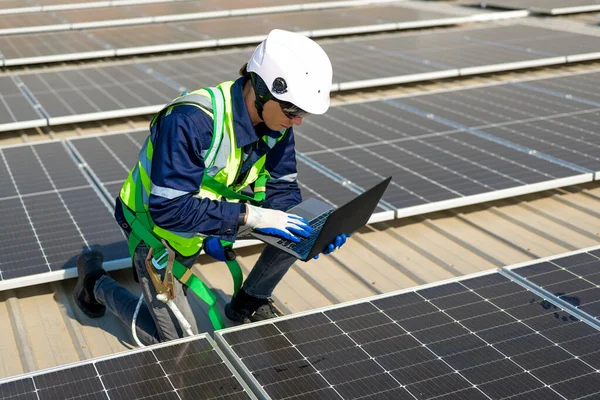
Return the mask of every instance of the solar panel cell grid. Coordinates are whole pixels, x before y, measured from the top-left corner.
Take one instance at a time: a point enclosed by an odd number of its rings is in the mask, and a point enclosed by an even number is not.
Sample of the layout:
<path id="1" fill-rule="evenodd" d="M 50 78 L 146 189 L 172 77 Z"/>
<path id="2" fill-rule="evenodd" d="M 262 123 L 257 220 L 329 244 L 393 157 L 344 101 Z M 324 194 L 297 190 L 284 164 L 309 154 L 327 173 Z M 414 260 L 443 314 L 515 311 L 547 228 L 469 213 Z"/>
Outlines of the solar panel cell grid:
<path id="1" fill-rule="evenodd" d="M 204 40 L 209 38 L 198 32 L 191 32 L 184 29 L 176 29 L 179 27 L 184 28 L 183 24 L 153 24 L 150 29 L 144 26 L 135 26 L 115 28 L 109 28 L 91 29 L 87 30 L 91 35 L 112 48 L 124 49 L 135 47 L 147 46 L 176 43 L 181 43 Z"/>
<path id="2" fill-rule="evenodd" d="M 4 15 L 0 16 L 0 30 L 5 29 L 13 28 L 32 27 L 48 25 L 56 25 L 64 23 L 61 19 L 50 13 L 37 13 L 33 14 Z"/>
<path id="3" fill-rule="evenodd" d="M 87 164 L 104 185 L 106 183 L 111 183 L 122 185 L 130 169 L 137 159 L 141 146 L 135 148 L 132 141 L 128 143 L 124 150 L 129 152 L 126 157 L 122 159 L 117 156 L 114 149 L 110 148 L 106 142 L 107 137 L 100 137 L 87 139 L 70 141 Z"/>
<path id="4" fill-rule="evenodd" d="M 163 400 L 214 399 L 254 399 L 221 357 L 205 337 L 197 337 L 191 340 L 131 353 L 125 353 L 106 359 L 92 360 L 70 368 L 39 373 L 33 376 L 0 384 L 0 400 L 30 400 L 74 399 L 81 398 L 96 400 L 133 400 L 150 398 Z"/>
<path id="5" fill-rule="evenodd" d="M 523 82 L 520 86 L 542 93 L 550 94 L 555 96 L 563 94 L 562 98 L 583 100 L 582 103 L 597 107 L 600 105 L 600 94 L 592 89 L 600 84 L 600 74 L 596 73 L 591 74 L 582 74 L 569 77 L 565 76 L 552 79 L 542 79 L 533 81 Z M 574 105 L 570 101 L 569 105 Z"/>
<path id="6" fill-rule="evenodd" d="M 3 223 L 10 228 L 1 234 L 5 256 L 0 263 L 0 277 L 5 280 L 74 268 L 77 255 L 90 248 L 99 248 L 104 251 L 107 261 L 125 258 L 128 252 L 123 236 L 110 217 L 111 212 L 102 201 L 70 157 L 61 143 L 54 142 L 30 146 L 20 146 L 0 149 L 4 176 L 12 189 L 3 191 L 4 197 L 0 197 L 0 201 L 7 212 L 3 214 Z"/>
<path id="7" fill-rule="evenodd" d="M 80 10 L 72 10 L 58 11 L 54 13 L 57 16 L 63 21 L 71 23 L 78 23 L 98 21 L 106 21 L 122 19 L 139 18 L 145 16 L 137 10 L 137 7 L 115 7 L 97 8 L 92 11 L 86 9 Z M 174 3 L 169 5 L 171 7 L 178 3 Z M 164 7 L 167 4 L 163 4 Z"/>
<path id="8" fill-rule="evenodd" d="M 22 79 L 35 97 L 44 106 L 50 117 L 61 117 L 73 115 L 125 109 L 135 107 L 141 107 L 166 103 L 179 93 L 169 86 L 132 65 L 125 65 L 96 69 L 89 69 L 54 72 L 46 74 L 37 74 L 23 75 Z M 56 93 L 61 93 L 57 98 Z"/>
<path id="9" fill-rule="evenodd" d="M 10 77 L 0 77 L 0 120 L 5 124 L 22 121 L 40 120 L 40 116 L 33 107 L 30 102 L 20 90 L 14 80 Z"/>
<path id="10" fill-rule="evenodd" d="M 206 57 L 192 57 L 179 60 L 172 60 L 168 62 L 145 62 L 144 66 L 166 77 L 179 85 L 189 91 L 195 90 L 205 86 L 215 85 L 217 83 L 232 79 L 231 71 L 236 71 L 247 62 L 251 54 L 251 50 L 237 52 L 225 53 L 218 57 L 204 56 Z"/>
<path id="11" fill-rule="evenodd" d="M 341 398 L 354 398 L 358 394 L 375 398 L 505 398 L 510 396 L 560 398 L 574 398 L 596 392 L 588 388 L 576 389 L 567 385 L 573 378 L 583 376 L 581 384 L 589 383 L 593 387 L 598 374 L 595 354 L 600 354 L 600 332 L 499 274 L 491 274 L 449 284 L 332 309 L 257 327 L 218 333 L 231 348 L 232 354 L 240 359 L 266 393 L 277 399 L 282 395 L 301 398 L 309 393 L 337 394 Z M 473 306 L 478 312 L 470 314 L 463 311 Z M 584 340 L 585 345 L 573 345 Z"/>

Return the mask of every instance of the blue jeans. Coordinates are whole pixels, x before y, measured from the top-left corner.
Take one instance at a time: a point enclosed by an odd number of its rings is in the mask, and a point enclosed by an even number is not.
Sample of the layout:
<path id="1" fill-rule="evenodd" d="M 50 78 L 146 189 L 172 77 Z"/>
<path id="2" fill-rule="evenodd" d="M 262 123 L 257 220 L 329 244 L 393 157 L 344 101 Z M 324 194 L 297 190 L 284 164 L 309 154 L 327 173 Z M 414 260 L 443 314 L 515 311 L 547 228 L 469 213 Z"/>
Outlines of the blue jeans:
<path id="1" fill-rule="evenodd" d="M 145 262 L 148 249 L 143 243 L 138 246 L 134 255 L 134 264 L 140 283 L 144 298 L 136 320 L 136 333 L 141 342 L 148 344 L 152 344 L 183 337 L 183 333 L 178 321 L 167 306 L 156 299 L 156 292 L 147 272 Z M 274 289 L 297 259 L 293 256 L 268 245 L 263 250 L 260 257 L 243 284 L 244 291 L 252 296 L 265 299 L 270 297 Z M 139 298 L 117 282 L 108 276 L 104 276 L 95 283 L 94 294 L 97 300 L 129 327 L 131 327 L 134 314 Z M 192 298 L 196 295 L 189 291 L 184 292 L 182 283 L 175 280 L 175 303 L 184 316 L 192 326 L 194 334 L 201 332 L 192 307 L 197 301 Z M 194 264 L 197 255 L 189 257 L 177 256 L 178 261 L 189 268 Z"/>

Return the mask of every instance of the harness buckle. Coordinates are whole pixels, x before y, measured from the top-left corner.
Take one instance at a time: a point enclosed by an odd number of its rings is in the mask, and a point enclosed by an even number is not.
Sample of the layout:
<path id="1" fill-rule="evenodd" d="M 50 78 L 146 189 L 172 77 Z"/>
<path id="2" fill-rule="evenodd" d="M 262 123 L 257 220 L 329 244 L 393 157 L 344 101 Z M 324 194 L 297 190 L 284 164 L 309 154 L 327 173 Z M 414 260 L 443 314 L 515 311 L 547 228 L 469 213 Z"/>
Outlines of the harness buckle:
<path id="1" fill-rule="evenodd" d="M 166 247 L 160 254 L 152 255 L 151 260 L 152 264 L 156 270 L 161 270 L 167 267 L 169 254 L 169 253 Z"/>

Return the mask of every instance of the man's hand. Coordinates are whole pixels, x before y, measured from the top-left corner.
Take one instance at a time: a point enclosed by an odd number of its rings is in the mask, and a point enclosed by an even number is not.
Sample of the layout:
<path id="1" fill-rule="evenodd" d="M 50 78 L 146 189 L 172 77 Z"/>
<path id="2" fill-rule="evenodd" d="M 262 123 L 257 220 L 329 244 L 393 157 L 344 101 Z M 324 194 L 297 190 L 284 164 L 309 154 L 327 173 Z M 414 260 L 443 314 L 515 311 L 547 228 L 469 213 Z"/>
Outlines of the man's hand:
<path id="1" fill-rule="evenodd" d="M 229 247 L 224 247 L 219 239 L 215 237 L 207 237 L 203 242 L 203 249 L 206 254 L 219 261 L 230 261 L 235 259 L 235 252 Z"/>
<path id="2" fill-rule="evenodd" d="M 295 242 L 300 242 L 300 237 L 305 238 L 309 237 L 313 230 L 305 219 L 296 215 L 276 210 L 261 208 L 247 204 L 247 219 L 245 225 L 252 227 L 255 230 L 262 233 L 277 236 Z"/>
<path id="3" fill-rule="evenodd" d="M 328 245 L 328 247 L 321 253 L 326 255 L 331 253 L 345 244 L 347 238 L 352 236 L 350 235 L 352 234 L 344 235 L 346 234 L 341 234 L 335 238 L 334 242 Z M 318 259 L 319 258 L 319 254 L 317 254 L 314 258 L 314 259 Z"/>

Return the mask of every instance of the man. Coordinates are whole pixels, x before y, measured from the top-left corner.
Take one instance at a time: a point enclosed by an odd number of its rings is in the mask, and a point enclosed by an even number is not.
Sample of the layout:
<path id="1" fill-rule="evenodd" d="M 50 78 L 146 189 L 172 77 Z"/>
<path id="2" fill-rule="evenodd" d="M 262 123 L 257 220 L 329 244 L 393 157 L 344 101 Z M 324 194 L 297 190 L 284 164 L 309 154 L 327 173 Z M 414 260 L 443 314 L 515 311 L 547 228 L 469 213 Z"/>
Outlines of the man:
<path id="1" fill-rule="evenodd" d="M 309 114 L 324 114 L 329 107 L 332 70 L 329 58 L 320 46 L 304 36 L 275 29 L 256 49 L 248 62 L 240 71 L 241 78 L 179 97 L 157 114 L 151 124 L 150 135 L 140 153 L 137 165 L 130 173 L 116 201 L 115 218 L 129 236 L 134 268 L 143 291 L 144 303 L 137 307 L 138 299 L 129 291 L 110 278 L 102 268 L 102 256 L 98 251 L 82 255 L 78 261 L 78 281 L 74 291 L 75 302 L 90 317 L 101 317 L 107 308 L 129 326 L 137 325 L 136 332 L 143 343 L 154 343 L 181 337 L 183 332 L 171 309 L 158 299 L 146 265 L 147 258 L 159 269 L 160 263 L 153 254 L 149 257 L 149 247 L 158 239 L 175 251 L 177 262 L 190 269 L 201 250 L 221 261 L 227 260 L 228 249 L 222 244 L 234 242 L 241 226 L 295 241 L 309 236 L 312 230 L 305 219 L 284 212 L 302 201 L 297 180 L 293 127 Z M 270 299 L 273 290 L 294 262 L 295 257 L 267 245 L 239 292 L 225 308 L 226 317 L 242 324 L 279 316 Z M 192 296 L 179 281 L 174 281 L 175 302 L 195 333 L 199 330 L 186 296 Z M 346 237 L 342 235 L 323 253 L 328 253 L 344 244 Z M 136 222 L 141 218 L 149 218 L 145 229 Z M 164 278 L 164 268 L 156 272 Z"/>

